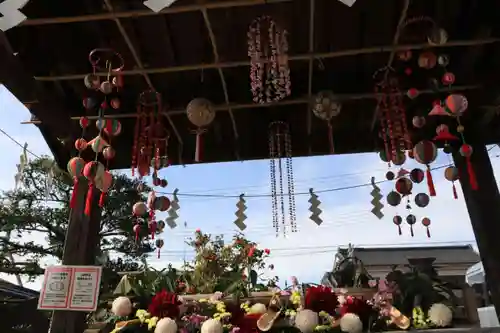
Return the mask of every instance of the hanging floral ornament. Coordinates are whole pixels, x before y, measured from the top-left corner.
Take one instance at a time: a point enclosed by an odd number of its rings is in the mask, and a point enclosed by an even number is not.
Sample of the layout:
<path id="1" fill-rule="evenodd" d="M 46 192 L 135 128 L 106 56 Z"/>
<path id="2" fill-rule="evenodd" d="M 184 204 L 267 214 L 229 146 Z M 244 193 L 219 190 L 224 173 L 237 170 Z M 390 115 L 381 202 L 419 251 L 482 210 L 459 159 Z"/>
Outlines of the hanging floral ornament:
<path id="1" fill-rule="evenodd" d="M 388 204 L 394 207 L 399 205 L 400 204 L 402 199 L 400 194 L 398 192 L 392 191 L 387 195 L 387 196 L 386 200 Z"/>
<path id="2" fill-rule="evenodd" d="M 410 226 L 410 233 L 413 238 L 414 236 L 413 226 L 416 222 L 416 217 L 412 214 L 411 214 L 407 216 L 406 219 L 407 224 Z"/>
<path id="3" fill-rule="evenodd" d="M 431 163 L 434 162 L 437 156 L 437 148 L 435 144 L 431 141 L 423 140 L 416 144 L 414 148 L 414 156 L 416 161 L 427 166 L 426 175 L 429 192 L 430 196 L 436 196 L 436 192 L 433 181 L 430 166 Z"/>
<path id="4" fill-rule="evenodd" d="M 195 162 L 200 162 L 202 159 L 202 136 L 206 131 L 205 127 L 211 124 L 215 118 L 215 111 L 212 106 L 211 102 L 206 99 L 202 98 L 196 98 L 189 103 L 186 110 L 189 121 L 197 127 L 196 136 Z"/>
<path id="5" fill-rule="evenodd" d="M 402 232 L 401 225 L 403 221 L 401 216 L 397 215 L 393 217 L 393 223 L 398 227 L 398 231 L 399 235 L 402 235 Z"/>
<path id="6" fill-rule="evenodd" d="M 396 182 L 395 187 L 396 191 L 401 194 L 401 195 L 406 196 L 410 195 L 413 187 L 413 184 L 410 179 L 406 178 L 399 178 Z"/>
<path id="7" fill-rule="evenodd" d="M 424 171 L 418 168 L 414 168 L 410 173 L 410 180 L 415 183 L 419 184 L 420 183 L 424 180 L 425 176 Z"/>
<path id="8" fill-rule="evenodd" d="M 459 152 L 460 152 L 461 157 L 462 155 L 466 160 L 468 176 L 469 176 L 469 183 L 471 187 L 472 190 L 478 190 L 478 185 L 474 169 L 473 168 L 471 161 L 471 156 L 473 152 L 473 149 L 471 145 L 464 143 L 460 148 Z"/>
<path id="9" fill-rule="evenodd" d="M 430 201 L 430 197 L 425 193 L 420 193 L 415 196 L 415 203 L 418 207 L 423 208 L 427 207 Z"/>
<path id="10" fill-rule="evenodd" d="M 414 116 L 412 120 L 412 123 L 414 127 L 419 129 L 424 127 L 426 123 L 426 121 L 425 117 L 419 116 Z"/>
<path id="11" fill-rule="evenodd" d="M 158 239 L 156 241 L 157 253 L 157 257 L 159 260 L 160 256 L 161 249 L 164 245 L 164 241 L 162 239 Z"/>
<path id="12" fill-rule="evenodd" d="M 288 53 L 287 31 L 278 26 L 274 20 L 268 16 L 263 16 L 255 19 L 251 24 L 247 33 L 248 39 L 248 55 L 250 59 L 250 70 L 251 90 L 254 103 L 268 103 L 281 100 L 290 95 L 291 91 L 290 70 L 288 64 Z"/>
<path id="13" fill-rule="evenodd" d="M 421 222 L 424 227 L 426 227 L 426 229 L 427 237 L 430 238 L 431 236 L 429 226 L 430 228 L 431 223 L 430 219 L 426 217 L 424 217 Z"/>
<path id="14" fill-rule="evenodd" d="M 341 105 L 336 98 L 334 94 L 330 91 L 322 91 L 317 94 L 315 98 L 313 103 L 312 110 L 315 116 L 322 120 L 326 121 L 328 125 L 328 137 L 330 148 L 330 153 L 333 154 L 334 150 L 333 131 L 331 121 L 332 123 L 332 118 L 338 116 L 341 110 Z"/>
<path id="15" fill-rule="evenodd" d="M 455 199 L 458 199 L 457 191 L 454 182 L 458 180 L 459 178 L 459 173 L 458 168 L 457 168 L 453 166 L 449 166 L 451 167 L 447 167 L 444 172 L 445 179 L 453 183 L 452 184 L 453 195 Z"/>
<path id="16" fill-rule="evenodd" d="M 435 54 L 434 53 L 430 51 L 426 51 L 426 52 L 421 53 L 419 57 L 418 62 L 419 67 L 426 69 L 431 69 L 435 67 L 437 62 L 437 58 Z"/>

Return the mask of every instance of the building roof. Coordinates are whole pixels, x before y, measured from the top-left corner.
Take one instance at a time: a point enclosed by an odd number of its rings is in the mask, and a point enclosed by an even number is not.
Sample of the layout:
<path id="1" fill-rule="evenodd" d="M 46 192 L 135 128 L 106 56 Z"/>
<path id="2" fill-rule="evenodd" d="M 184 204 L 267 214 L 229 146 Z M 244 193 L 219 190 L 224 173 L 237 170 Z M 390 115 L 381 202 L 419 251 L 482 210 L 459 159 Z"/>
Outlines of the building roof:
<path id="1" fill-rule="evenodd" d="M 38 297 L 39 293 L 33 290 L 19 286 L 2 279 L 0 279 L 0 299 L 6 298 L 25 299 L 29 299 Z"/>
<path id="2" fill-rule="evenodd" d="M 465 245 L 461 246 L 444 246 L 422 247 L 404 247 L 370 248 L 354 248 L 354 256 L 361 260 L 366 265 L 372 266 L 381 265 L 403 265 L 408 264 L 408 259 L 417 258 L 435 258 L 434 264 L 474 264 L 480 261 L 480 257 L 473 249 L 471 245 Z"/>

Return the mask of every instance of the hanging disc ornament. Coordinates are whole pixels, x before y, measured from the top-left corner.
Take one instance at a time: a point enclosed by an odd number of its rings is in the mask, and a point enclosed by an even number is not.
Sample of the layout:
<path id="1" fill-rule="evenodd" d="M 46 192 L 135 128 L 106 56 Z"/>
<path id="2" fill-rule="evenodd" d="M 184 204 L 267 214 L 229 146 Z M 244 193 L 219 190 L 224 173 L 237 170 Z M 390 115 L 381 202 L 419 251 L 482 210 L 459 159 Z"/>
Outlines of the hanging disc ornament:
<path id="1" fill-rule="evenodd" d="M 414 200 L 416 205 L 421 208 L 425 208 L 429 204 L 430 200 L 430 197 L 425 193 L 420 193 L 416 195 Z"/>
<path id="2" fill-rule="evenodd" d="M 398 231 L 399 235 L 402 235 L 402 231 L 401 227 L 402 221 L 403 221 L 401 216 L 397 215 L 393 217 L 393 223 L 398 226 Z"/>
<path id="3" fill-rule="evenodd" d="M 429 226 L 430 228 L 431 223 L 430 219 L 426 217 L 424 218 L 423 218 L 421 222 L 424 227 L 426 227 L 426 229 L 427 237 L 430 238 L 431 236 Z"/>
<path id="4" fill-rule="evenodd" d="M 202 98 L 196 98 L 191 101 L 188 105 L 186 110 L 187 116 L 190 122 L 196 126 L 197 126 L 196 135 L 195 162 L 200 162 L 202 158 L 202 135 L 205 131 L 204 128 L 212 123 L 215 118 L 215 110 L 214 110 L 211 102 L 206 99 Z"/>
<path id="5" fill-rule="evenodd" d="M 412 237 L 414 237 L 413 226 L 416 222 L 417 221 L 416 217 L 412 214 L 408 215 L 406 218 L 407 225 L 408 223 L 410 226 L 410 233 Z"/>
<path id="6" fill-rule="evenodd" d="M 413 187 L 413 184 L 410 179 L 406 178 L 399 178 L 396 182 L 395 187 L 396 191 L 402 195 L 404 196 L 409 195 L 410 195 Z"/>
<path id="7" fill-rule="evenodd" d="M 429 192 L 430 196 L 435 196 L 436 193 L 429 164 L 435 161 L 437 154 L 437 148 L 435 144 L 430 141 L 424 140 L 417 143 L 413 149 L 414 155 L 415 160 L 419 163 L 423 164 L 427 166 L 426 175 Z"/>
<path id="8" fill-rule="evenodd" d="M 414 168 L 410 173 L 410 177 L 411 181 L 418 184 L 422 182 L 424 180 L 425 176 L 425 175 L 424 171 L 418 168 Z"/>
<path id="9" fill-rule="evenodd" d="M 328 137 L 330 148 L 330 153 L 334 153 L 333 131 L 331 123 L 332 118 L 336 116 L 340 113 L 341 109 L 341 105 L 338 101 L 334 94 L 330 91 L 322 91 L 317 94 L 314 101 L 312 106 L 312 110 L 315 116 L 322 120 L 326 121 L 328 125 Z"/>
<path id="10" fill-rule="evenodd" d="M 401 195 L 398 193 L 394 191 L 392 191 L 388 194 L 386 199 L 388 204 L 395 207 L 396 206 L 398 206 L 401 202 Z"/>

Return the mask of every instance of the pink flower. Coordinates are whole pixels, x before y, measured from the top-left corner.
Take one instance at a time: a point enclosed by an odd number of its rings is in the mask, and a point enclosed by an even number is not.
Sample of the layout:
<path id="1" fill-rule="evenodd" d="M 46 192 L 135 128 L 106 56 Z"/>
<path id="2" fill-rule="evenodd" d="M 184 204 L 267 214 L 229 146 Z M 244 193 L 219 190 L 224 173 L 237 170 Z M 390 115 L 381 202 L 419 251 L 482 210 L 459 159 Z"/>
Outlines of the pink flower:
<path id="1" fill-rule="evenodd" d="M 270 249 L 267 248 L 263 251 L 268 255 L 270 254 Z"/>
<path id="2" fill-rule="evenodd" d="M 195 233 L 196 232 L 197 233 L 201 233 L 201 230 L 200 229 L 196 229 Z"/>

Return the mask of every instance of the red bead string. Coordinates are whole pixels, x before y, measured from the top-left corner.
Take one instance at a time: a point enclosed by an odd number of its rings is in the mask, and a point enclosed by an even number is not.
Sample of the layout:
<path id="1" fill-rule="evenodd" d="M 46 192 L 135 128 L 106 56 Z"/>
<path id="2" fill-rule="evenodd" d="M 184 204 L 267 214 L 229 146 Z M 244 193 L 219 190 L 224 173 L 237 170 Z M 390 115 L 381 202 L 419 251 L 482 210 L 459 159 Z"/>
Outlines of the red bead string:
<path id="1" fill-rule="evenodd" d="M 382 136 L 384 143 L 384 148 L 386 156 L 389 162 L 391 160 L 390 156 L 390 152 L 388 139 L 387 126 L 387 122 L 385 110 L 387 101 L 386 100 L 387 96 L 383 93 L 381 88 L 378 84 L 375 87 L 375 92 L 377 95 L 377 107 L 379 115 L 380 128 L 380 132 Z"/>

